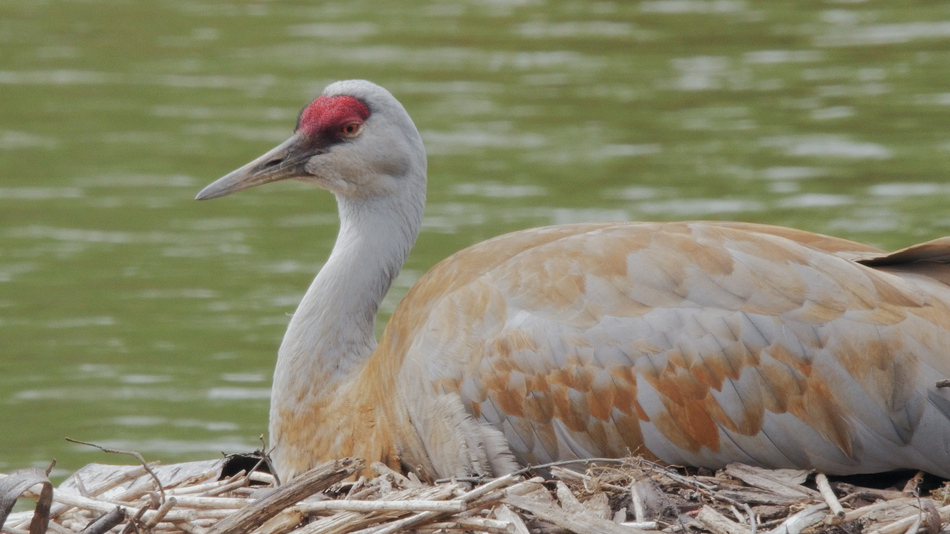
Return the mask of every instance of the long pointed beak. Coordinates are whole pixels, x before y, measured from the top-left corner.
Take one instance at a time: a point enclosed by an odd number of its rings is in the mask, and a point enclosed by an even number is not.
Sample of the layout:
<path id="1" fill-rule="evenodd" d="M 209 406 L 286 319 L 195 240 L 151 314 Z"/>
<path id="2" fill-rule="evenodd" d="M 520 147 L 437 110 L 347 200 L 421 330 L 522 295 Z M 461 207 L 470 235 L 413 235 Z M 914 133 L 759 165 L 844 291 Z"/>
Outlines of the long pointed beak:
<path id="1" fill-rule="evenodd" d="M 305 176 L 304 167 L 309 158 L 317 154 L 319 150 L 308 149 L 309 139 L 301 133 L 296 133 L 287 140 L 256 159 L 218 179 L 201 190 L 194 199 L 199 200 L 207 200 L 217 198 L 249 188 L 280 180 Z"/>

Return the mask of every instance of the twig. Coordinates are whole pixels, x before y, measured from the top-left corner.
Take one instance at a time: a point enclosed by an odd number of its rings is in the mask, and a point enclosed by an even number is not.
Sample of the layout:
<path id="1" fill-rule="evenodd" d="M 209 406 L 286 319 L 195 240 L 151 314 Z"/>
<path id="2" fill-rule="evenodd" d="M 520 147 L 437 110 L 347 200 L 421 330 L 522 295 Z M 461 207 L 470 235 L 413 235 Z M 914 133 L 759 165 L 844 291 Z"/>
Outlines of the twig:
<path id="1" fill-rule="evenodd" d="M 867 534 L 898 534 L 902 532 L 916 533 L 919 528 L 923 518 L 923 513 L 921 509 L 917 514 L 906 517 L 874 530 Z"/>
<path id="2" fill-rule="evenodd" d="M 166 495 L 182 496 L 183 495 L 203 494 L 203 496 L 214 496 L 247 485 L 248 478 L 244 476 L 240 476 L 225 480 L 219 480 L 191 486 L 181 487 L 166 490 Z"/>
<path id="3" fill-rule="evenodd" d="M 148 473 L 147 468 L 145 467 L 137 467 L 124 472 L 119 476 L 113 478 L 105 482 L 101 485 L 90 491 L 88 496 L 94 498 L 126 482 L 134 480 Z"/>
<path id="4" fill-rule="evenodd" d="M 735 505 L 730 505 L 729 508 L 731 512 L 732 512 L 734 516 L 740 524 L 746 522 L 746 519 L 742 514 L 736 507 Z"/>
<path id="5" fill-rule="evenodd" d="M 99 513 L 108 513 L 116 506 L 127 508 L 132 508 L 133 504 L 122 502 L 117 502 L 86 498 L 79 495 L 67 492 L 58 492 L 53 495 L 54 502 L 67 504 L 72 507 Z M 174 521 L 189 521 L 195 519 L 198 515 L 192 510 L 174 510 L 169 513 L 169 517 L 174 517 Z M 208 512 L 204 512 L 202 515 L 210 516 L 221 515 L 218 510 Z M 147 516 L 151 517 L 155 512 L 146 512 Z M 224 511 L 224 513 L 230 513 L 233 511 Z M 146 508 L 150 508 L 150 503 Z"/>
<path id="6" fill-rule="evenodd" d="M 425 511 L 415 515 L 390 523 L 377 530 L 373 530 L 374 534 L 391 534 L 405 530 L 409 528 L 435 520 L 442 512 Z M 468 492 L 452 500 L 457 502 L 468 503 L 475 501 L 493 491 L 513 484 L 517 479 L 514 474 L 510 474 L 491 481 Z"/>
<path id="7" fill-rule="evenodd" d="M 533 470 L 580 463 L 588 463 L 594 461 L 594 459 L 576 459 L 574 460 L 567 460 L 534 465 L 528 466 L 511 473 L 506 476 L 518 476 L 523 475 Z M 432 483 L 439 484 L 453 482 L 466 482 L 475 485 L 483 484 L 498 479 L 485 475 L 480 476 L 462 477 L 451 477 L 436 479 Z"/>
<path id="8" fill-rule="evenodd" d="M 498 504 L 494 510 L 494 514 L 497 519 L 504 521 L 513 526 L 513 530 L 515 534 L 530 534 L 530 533 L 522 518 L 515 513 L 504 504 Z"/>
<path id="9" fill-rule="evenodd" d="M 17 499 L 26 492 L 38 484 L 42 487 L 29 528 L 30 534 L 42 534 L 46 532 L 50 519 L 50 511 L 54 494 L 52 485 L 48 478 L 48 474 L 38 469 L 33 468 L 20 471 L 0 480 L 0 527 L 4 524 Z"/>
<path id="10" fill-rule="evenodd" d="M 739 524 L 732 521 L 708 505 L 704 505 L 700 510 L 695 519 L 701 523 L 706 529 L 715 534 L 749 534 L 749 530 Z"/>
<path id="11" fill-rule="evenodd" d="M 822 511 L 828 508 L 827 504 L 822 503 L 811 506 L 789 517 L 778 526 L 769 532 L 776 534 L 796 534 L 800 532 L 804 529 L 822 520 Z"/>
<path id="12" fill-rule="evenodd" d="M 142 456 L 137 452 L 112 449 L 108 448 L 92 443 L 74 439 L 66 436 L 66 441 L 73 443 L 89 446 L 99 449 L 107 453 L 119 454 L 131 456 L 139 461 L 151 477 L 155 480 L 163 502 L 165 501 L 164 489 L 160 480 Z"/>
<path id="13" fill-rule="evenodd" d="M 515 476 L 525 474 L 533 470 L 542 469 L 546 469 L 551 467 L 578 464 L 606 463 L 611 464 L 623 464 L 630 463 L 630 459 L 608 458 L 589 458 L 587 459 L 578 459 L 557 461 L 529 466 L 516 471 L 510 474 Z"/>
<path id="14" fill-rule="evenodd" d="M 464 502 L 471 502 L 476 500 L 492 491 L 506 487 L 515 483 L 518 477 L 514 474 L 510 474 L 491 481 L 468 492 L 454 499 L 452 499 Z"/>
<path id="15" fill-rule="evenodd" d="M 403 488 L 411 486 L 408 478 L 390 468 L 382 462 L 373 462 L 370 467 L 376 472 L 378 476 L 387 477 L 399 486 Z"/>
<path id="16" fill-rule="evenodd" d="M 725 473 L 744 482 L 748 485 L 769 491 L 782 496 L 800 499 L 819 497 L 818 492 L 797 484 L 790 484 L 775 477 L 768 470 L 738 463 L 733 463 L 726 466 Z"/>
<path id="17" fill-rule="evenodd" d="M 278 482 L 276 477 L 272 474 L 259 471 L 253 471 L 246 476 L 250 481 L 263 483 L 269 485 L 278 486 Z"/>
<path id="18" fill-rule="evenodd" d="M 635 522 L 642 522 L 646 521 L 645 506 L 643 495 L 639 490 L 639 486 L 638 481 L 635 480 L 631 482 L 630 488 L 630 492 L 634 514 Z"/>
<path id="19" fill-rule="evenodd" d="M 750 526 L 751 534 L 757 534 L 757 517 L 754 511 L 748 503 L 743 502 L 742 505 L 744 509 L 748 515 Z"/>
<path id="20" fill-rule="evenodd" d="M 125 520 L 125 514 L 123 509 L 117 506 L 111 511 L 100 516 L 90 523 L 82 530 L 80 534 L 104 534 Z"/>
<path id="21" fill-rule="evenodd" d="M 594 491 L 590 485 L 595 479 L 587 474 L 557 466 L 551 466 L 550 471 L 552 476 L 566 482 L 572 482 L 581 483 L 587 491 L 593 493 Z M 604 488 L 619 492 L 625 492 L 627 488 L 613 484 L 598 479 L 597 484 L 598 488 Z"/>
<path id="22" fill-rule="evenodd" d="M 641 534 L 645 531 L 619 525 L 610 520 L 601 518 L 588 513 L 587 514 L 571 513 L 557 506 L 552 502 L 543 502 L 539 499 L 532 498 L 533 493 L 525 496 L 510 496 L 505 499 L 505 503 L 529 512 L 539 519 L 550 522 L 573 532 L 581 532 L 593 534 Z"/>
<path id="23" fill-rule="evenodd" d="M 513 530 L 509 522 L 484 518 L 470 517 L 449 519 L 448 521 L 429 524 L 419 530 L 433 531 L 456 530 L 467 532 L 473 531 L 506 534 L 510 534 Z"/>
<path id="24" fill-rule="evenodd" d="M 150 507 L 150 505 L 146 504 L 139 509 L 133 517 L 129 519 L 121 534 L 130 534 L 134 531 L 137 531 L 137 524 L 143 517 Z"/>
<path id="25" fill-rule="evenodd" d="M 818 473 L 815 479 L 817 487 L 821 496 L 828 505 L 831 512 L 838 522 L 839 522 L 845 518 L 845 512 L 833 491 L 826 476 L 822 473 Z"/>
<path id="26" fill-rule="evenodd" d="M 144 527 L 147 531 L 151 529 L 161 521 L 178 502 L 177 497 L 169 497 L 156 511 L 156 513 L 148 520 L 144 522 Z"/>
<path id="27" fill-rule="evenodd" d="M 916 498 L 908 497 L 886 500 L 881 501 L 848 511 L 843 518 L 842 522 L 849 522 L 859 518 L 869 513 L 882 509 L 896 506 L 900 503 L 908 504 L 912 501 L 916 501 Z"/>
<path id="28" fill-rule="evenodd" d="M 263 433 L 259 437 L 260 441 L 261 439 L 262 447 L 261 451 L 262 455 L 262 459 L 267 466 L 270 474 L 274 477 L 275 483 L 275 487 L 278 487 L 282 485 L 282 482 L 277 474 L 277 470 L 272 461 L 270 454 L 274 449 L 273 446 L 270 450 L 266 450 L 263 446 L 264 442 Z M 256 465 L 254 469 L 258 468 Z"/>
<path id="29" fill-rule="evenodd" d="M 259 500 L 230 515 L 212 528 L 208 534 L 228 534 L 238 532 L 250 532 L 284 509 L 311 495 L 321 492 L 331 486 L 363 468 L 365 463 L 362 459 L 347 458 L 325 463 L 299 476 L 291 483 L 281 486 L 267 497 Z"/>
<path id="30" fill-rule="evenodd" d="M 371 500 L 325 500 L 327 501 L 306 502 L 300 503 L 296 506 L 306 515 L 322 512 L 351 511 L 358 512 L 394 511 L 415 512 L 427 511 L 449 513 L 459 513 L 467 510 L 466 502 L 452 500 L 446 501 L 420 500 L 377 501 Z"/>
<path id="31" fill-rule="evenodd" d="M 82 496 L 87 497 L 91 497 L 91 496 L 82 481 L 81 477 L 77 473 L 74 477 L 77 489 Z"/>
<path id="32" fill-rule="evenodd" d="M 901 492 L 892 490 L 876 489 L 858 486 L 838 481 L 836 485 L 839 491 L 848 494 L 838 500 L 843 503 L 858 498 L 874 501 L 881 500 L 894 500 L 908 497 Z"/>
<path id="33" fill-rule="evenodd" d="M 292 530 L 303 521 L 304 515 L 296 505 L 285 509 L 275 516 L 271 518 L 251 534 L 283 534 Z"/>
<path id="34" fill-rule="evenodd" d="M 645 530 L 649 531 L 652 530 L 656 530 L 658 525 L 657 521 L 653 521 L 639 522 L 631 521 L 633 522 L 618 522 L 622 526 L 631 527 L 635 529 Z"/>
<path id="35" fill-rule="evenodd" d="M 640 459 L 640 465 L 644 466 L 653 471 L 669 478 L 682 484 L 712 492 L 716 490 L 717 486 L 708 485 L 681 475 L 657 463 L 646 460 Z"/>
<path id="36" fill-rule="evenodd" d="M 939 509 L 934 506 L 932 501 L 928 499 L 923 500 L 918 498 L 916 507 L 917 513 L 896 521 L 870 532 L 869 534 L 899 534 L 905 531 L 912 534 L 916 532 L 925 520 L 929 525 L 928 532 L 934 532 L 939 529 L 944 518 L 950 511 L 950 506 L 945 506 Z"/>
<path id="37" fill-rule="evenodd" d="M 405 512 L 386 512 L 364 513 L 342 511 L 310 523 L 293 534 L 337 534 L 359 532 L 364 532 L 368 526 L 369 530 L 381 528 L 381 523 L 405 515 Z M 425 500 L 444 500 L 450 498 L 459 487 L 459 484 L 443 484 L 434 486 L 428 485 L 424 487 L 399 490 L 377 497 L 383 501 L 397 501 L 402 499 Z"/>
<path id="38" fill-rule="evenodd" d="M 74 534 L 76 530 L 72 529 L 68 529 L 64 527 L 59 525 L 53 521 L 49 521 L 47 533 L 50 534 Z"/>
<path id="39" fill-rule="evenodd" d="M 255 472 L 262 464 L 267 466 L 268 470 L 268 474 L 276 471 L 272 463 L 268 452 L 266 452 L 263 446 L 263 434 L 258 437 L 262 441 L 261 457 L 255 465 L 251 468 L 249 472 Z M 275 481 L 278 480 L 275 475 Z"/>

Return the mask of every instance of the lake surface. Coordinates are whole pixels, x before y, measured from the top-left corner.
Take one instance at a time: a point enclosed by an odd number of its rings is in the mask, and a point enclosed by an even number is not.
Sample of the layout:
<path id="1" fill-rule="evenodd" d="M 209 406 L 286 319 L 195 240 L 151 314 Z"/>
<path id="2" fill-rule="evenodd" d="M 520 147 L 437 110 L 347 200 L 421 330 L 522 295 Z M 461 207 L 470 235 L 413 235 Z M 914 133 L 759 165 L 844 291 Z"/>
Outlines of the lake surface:
<path id="1" fill-rule="evenodd" d="M 296 304 L 332 246 L 338 224 L 331 195 L 299 184 L 280 183 L 204 204 L 191 200 L 202 186 L 290 136 L 298 110 L 334 79 L 367 78 L 387 87 L 404 103 L 421 131 L 430 155 L 429 202 L 422 236 L 382 310 L 379 331 L 400 297 L 423 272 L 458 249 L 502 233 L 538 225 L 601 220 L 733 219 L 791 226 L 896 248 L 950 233 L 950 2 L 668 0 L 600 2 L 516 0 L 300 3 L 198 1 L 58 2 L 0 1 L 0 472 L 57 461 L 59 477 L 88 463 L 128 461 L 64 441 L 65 436 L 125 449 L 168 463 L 257 448 L 266 429 L 270 379 L 280 339 Z"/>

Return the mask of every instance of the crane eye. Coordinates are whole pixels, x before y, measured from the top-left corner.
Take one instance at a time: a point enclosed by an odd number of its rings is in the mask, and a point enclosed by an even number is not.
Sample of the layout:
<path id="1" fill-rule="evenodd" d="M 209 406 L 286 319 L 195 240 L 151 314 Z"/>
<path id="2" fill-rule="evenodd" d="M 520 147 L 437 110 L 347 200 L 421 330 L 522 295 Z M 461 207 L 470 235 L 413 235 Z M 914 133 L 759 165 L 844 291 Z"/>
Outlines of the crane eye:
<path id="1" fill-rule="evenodd" d="M 354 122 L 345 123 L 340 129 L 341 136 L 348 137 L 352 137 L 360 133 L 362 125 L 360 122 Z"/>

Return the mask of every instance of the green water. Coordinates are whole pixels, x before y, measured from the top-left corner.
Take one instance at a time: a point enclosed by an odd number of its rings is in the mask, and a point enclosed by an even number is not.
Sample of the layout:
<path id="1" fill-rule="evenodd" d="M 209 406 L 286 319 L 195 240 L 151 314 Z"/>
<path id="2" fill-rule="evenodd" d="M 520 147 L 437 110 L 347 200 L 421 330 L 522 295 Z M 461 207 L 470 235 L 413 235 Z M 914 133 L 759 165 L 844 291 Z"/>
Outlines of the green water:
<path id="1" fill-rule="evenodd" d="M 266 429 L 269 384 L 276 351 L 288 318 L 331 246 L 336 231 L 335 204 L 327 193 L 287 182 L 206 203 L 191 201 L 202 186 L 287 137 L 301 106 L 333 79 L 368 78 L 389 88 L 408 108 L 430 149 L 430 191 L 424 231 L 384 308 L 382 322 L 411 283 L 438 260 L 467 245 L 507 231 L 545 224 L 600 220 L 735 219 L 799 227 L 894 248 L 950 233 L 950 4 L 944 2 L 675 0 L 596 2 L 521 0 L 302 3 L 182 1 L 0 1 L 0 472 L 59 460 L 59 476 L 92 461 L 123 461 L 64 441 L 65 436 L 141 452 L 146 458 L 174 462 L 255 448 Z"/>

